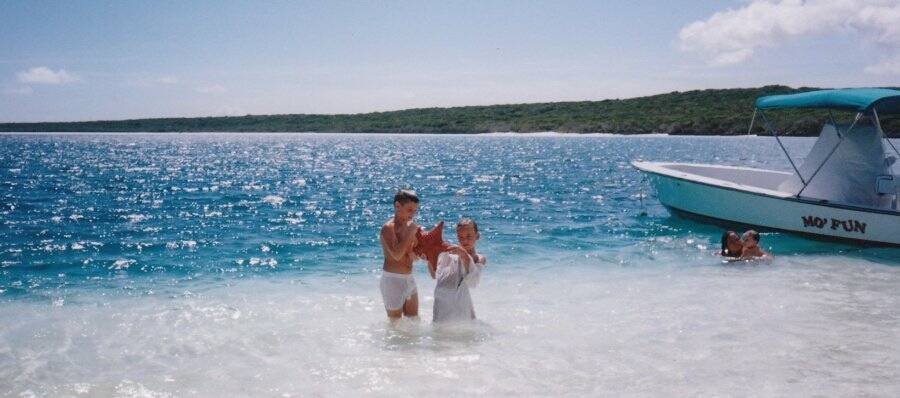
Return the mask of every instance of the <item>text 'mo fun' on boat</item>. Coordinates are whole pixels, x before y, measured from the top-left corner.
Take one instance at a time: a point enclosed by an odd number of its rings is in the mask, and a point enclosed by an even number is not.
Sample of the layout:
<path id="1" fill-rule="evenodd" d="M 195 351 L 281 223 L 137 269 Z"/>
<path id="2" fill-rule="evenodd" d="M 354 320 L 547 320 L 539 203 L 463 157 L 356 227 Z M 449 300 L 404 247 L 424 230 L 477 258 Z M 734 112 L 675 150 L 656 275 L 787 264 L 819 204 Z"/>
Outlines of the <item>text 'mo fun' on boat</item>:
<path id="1" fill-rule="evenodd" d="M 701 220 L 798 233 L 818 238 L 846 240 L 864 244 L 900 245 L 900 210 L 897 205 L 900 192 L 900 173 L 895 172 L 895 164 L 900 154 L 883 131 L 879 115 L 900 114 L 900 90 L 873 88 L 815 90 L 798 94 L 765 96 L 757 99 L 753 120 L 760 115 L 768 132 L 772 134 L 787 157 L 793 172 L 715 165 L 634 161 L 632 165 L 648 175 L 661 203 L 674 213 Z M 806 158 L 799 165 L 790 156 L 781 141 L 776 129 L 765 115 L 766 110 L 790 108 L 829 109 L 856 112 L 851 123 L 839 124 L 831 115 Z"/>

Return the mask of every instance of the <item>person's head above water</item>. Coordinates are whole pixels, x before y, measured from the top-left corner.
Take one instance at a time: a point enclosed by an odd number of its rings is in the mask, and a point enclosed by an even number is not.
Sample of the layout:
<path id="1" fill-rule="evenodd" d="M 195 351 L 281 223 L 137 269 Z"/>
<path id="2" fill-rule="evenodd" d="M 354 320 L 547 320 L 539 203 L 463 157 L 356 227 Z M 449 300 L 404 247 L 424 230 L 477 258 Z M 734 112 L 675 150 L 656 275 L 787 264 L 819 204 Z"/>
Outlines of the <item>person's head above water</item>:
<path id="1" fill-rule="evenodd" d="M 403 204 L 412 203 L 419 204 L 419 199 L 417 195 L 414 191 L 406 189 L 400 189 L 395 193 L 394 198 L 394 204 L 398 203 Z"/>
<path id="2" fill-rule="evenodd" d="M 752 248 L 757 246 L 759 242 L 760 236 L 757 231 L 751 229 L 745 232 L 742 236 L 743 246 L 747 248 Z"/>
<path id="3" fill-rule="evenodd" d="M 724 232 L 721 238 L 721 255 L 731 257 L 740 257 L 743 246 L 740 238 L 735 231 L 729 231 Z"/>
<path id="4" fill-rule="evenodd" d="M 394 196 L 395 219 L 399 221 L 410 221 L 416 213 L 419 203 L 419 199 L 414 191 L 410 190 L 400 189 Z"/>
<path id="5" fill-rule="evenodd" d="M 457 223 L 456 227 L 456 231 L 459 244 L 461 246 L 467 250 L 472 250 L 475 246 L 476 242 L 480 237 L 477 224 L 474 220 L 468 218 L 464 218 Z"/>

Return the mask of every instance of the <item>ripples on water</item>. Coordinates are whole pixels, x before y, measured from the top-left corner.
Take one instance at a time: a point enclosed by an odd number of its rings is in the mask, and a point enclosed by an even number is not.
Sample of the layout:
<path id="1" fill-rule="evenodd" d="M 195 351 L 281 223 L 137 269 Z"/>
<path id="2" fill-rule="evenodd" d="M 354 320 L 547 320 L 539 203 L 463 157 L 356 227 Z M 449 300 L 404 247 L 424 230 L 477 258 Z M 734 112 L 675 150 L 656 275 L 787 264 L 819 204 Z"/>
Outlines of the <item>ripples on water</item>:
<path id="1" fill-rule="evenodd" d="M 670 217 L 629 162 L 636 159 L 715 163 L 782 169 L 789 168 L 773 140 L 754 137 L 572 137 L 255 134 L 0 135 L 0 295 L 6 318 L 21 322 L 0 328 L 0 380 L 11 380 L 10 391 L 48 393 L 213 395 L 214 391 L 272 395 L 292 392 L 353 394 L 361 392 L 550 394 L 599 392 L 700 394 L 833 393 L 842 384 L 810 389 L 805 380 L 834 380 L 830 368 L 846 366 L 851 387 L 900 376 L 897 347 L 878 343 L 900 339 L 896 284 L 900 279 L 898 249 L 864 249 L 766 233 L 762 243 L 778 255 L 775 264 L 723 269 L 713 255 L 720 229 Z M 475 292 L 478 314 L 486 322 L 464 330 L 435 330 L 415 323 L 399 330 L 385 327 L 376 282 L 381 261 L 376 232 L 392 212 L 391 197 L 398 187 L 415 189 L 423 200 L 417 220 L 427 225 L 464 216 L 476 218 L 482 232 L 481 248 L 491 259 L 484 286 Z M 430 319 L 430 280 L 418 269 L 423 318 Z M 813 140 L 787 139 L 793 154 L 805 154 Z M 767 390 L 745 389 L 747 381 L 776 380 Z M 475 385 L 459 384 L 469 368 L 479 370 Z M 880 381 L 873 391 L 898 391 L 896 382 Z M 735 347 L 768 345 L 770 349 L 755 353 Z M 82 371 L 74 364 L 89 361 Z"/>
<path id="2" fill-rule="evenodd" d="M 164 135 L 39 135 L 2 137 L 3 230 L 0 240 L 3 267 L 0 287 L 6 296 L 68 286 L 133 284 L 146 276 L 150 285 L 173 283 L 181 279 L 243 276 L 288 269 L 306 272 L 360 272 L 378 267 L 377 228 L 391 213 L 390 197 L 398 187 L 415 188 L 424 199 L 418 220 L 428 223 L 470 215 L 483 225 L 486 241 L 496 245 L 497 257 L 535 255 L 557 250 L 591 250 L 598 246 L 629 246 L 672 226 L 646 222 L 634 216 L 639 209 L 640 179 L 628 161 L 663 153 L 690 153 L 695 140 L 623 138 L 575 139 L 406 136 Z"/>

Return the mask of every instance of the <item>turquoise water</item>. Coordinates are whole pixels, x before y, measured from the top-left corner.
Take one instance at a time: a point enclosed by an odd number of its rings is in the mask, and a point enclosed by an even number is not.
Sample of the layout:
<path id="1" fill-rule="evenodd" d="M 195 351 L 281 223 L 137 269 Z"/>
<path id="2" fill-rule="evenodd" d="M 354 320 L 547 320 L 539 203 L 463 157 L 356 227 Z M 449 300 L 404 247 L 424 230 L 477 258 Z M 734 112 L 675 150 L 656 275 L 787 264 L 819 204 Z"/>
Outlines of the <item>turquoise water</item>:
<path id="1" fill-rule="evenodd" d="M 763 234 L 762 245 L 777 255 L 773 263 L 724 268 L 714 255 L 721 229 L 671 217 L 629 162 L 636 159 L 714 163 L 789 170 L 775 142 L 763 137 L 481 136 L 257 134 L 0 135 L 0 316 L 12 321 L 0 327 L 0 386 L 14 393 L 120 395 L 214 395 L 232 390 L 255 395 L 394 393 L 581 394 L 771 395 L 898 392 L 900 321 L 900 251 L 824 243 L 776 233 Z M 391 214 L 391 197 L 398 187 L 415 189 L 423 200 L 416 220 L 425 225 L 471 217 L 478 221 L 482 237 L 478 248 L 490 258 L 483 285 L 473 294 L 481 322 L 460 332 L 430 328 L 430 280 L 420 264 L 416 267 L 423 321 L 392 327 L 384 323 L 377 283 L 381 261 L 376 231 Z M 800 157 L 813 144 L 811 139 L 787 139 L 787 148 Z M 479 370 L 474 383 L 460 383 L 469 368 Z"/>

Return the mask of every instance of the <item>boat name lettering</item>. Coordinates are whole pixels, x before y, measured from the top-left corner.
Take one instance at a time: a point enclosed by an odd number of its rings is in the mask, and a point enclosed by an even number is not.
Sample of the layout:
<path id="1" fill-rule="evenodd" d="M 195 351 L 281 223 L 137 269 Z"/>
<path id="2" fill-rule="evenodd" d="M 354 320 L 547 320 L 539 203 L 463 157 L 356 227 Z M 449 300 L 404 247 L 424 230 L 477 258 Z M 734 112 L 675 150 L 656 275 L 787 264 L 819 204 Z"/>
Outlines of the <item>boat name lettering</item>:
<path id="1" fill-rule="evenodd" d="M 807 228 L 810 227 L 814 227 L 820 229 L 824 228 L 828 226 L 833 230 L 842 229 L 847 232 L 857 232 L 862 234 L 866 234 L 866 223 L 853 219 L 843 220 L 832 218 L 812 216 L 802 216 L 803 226 Z"/>

